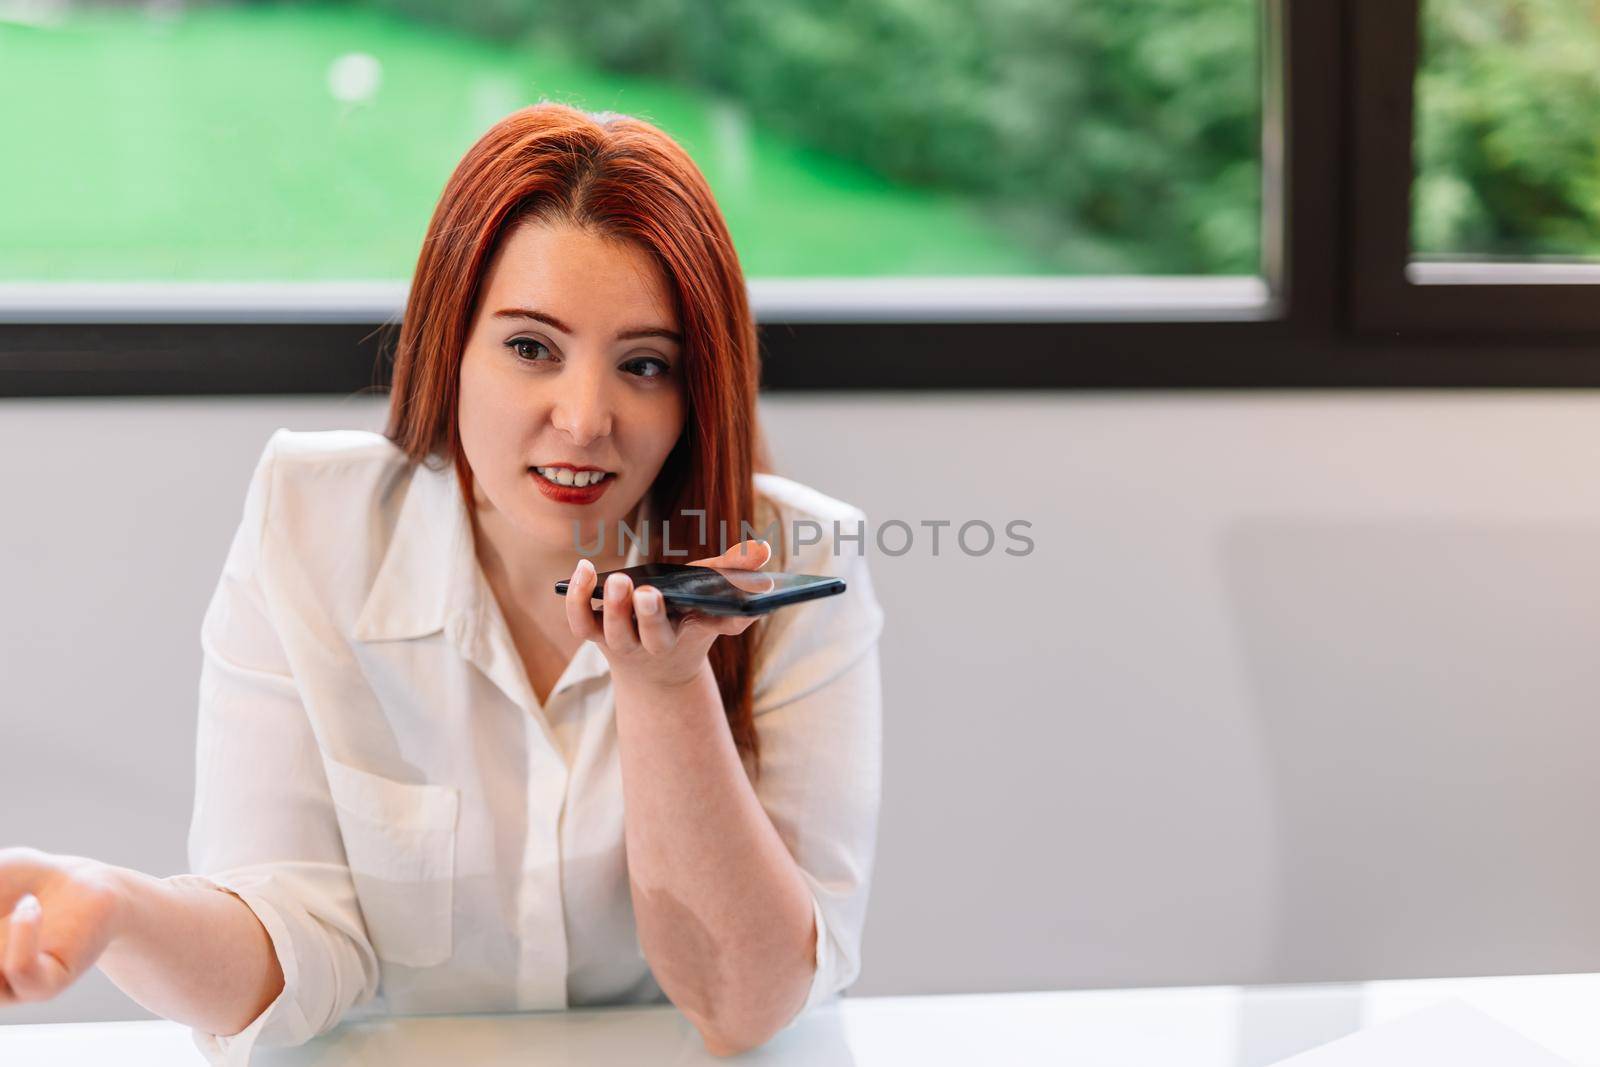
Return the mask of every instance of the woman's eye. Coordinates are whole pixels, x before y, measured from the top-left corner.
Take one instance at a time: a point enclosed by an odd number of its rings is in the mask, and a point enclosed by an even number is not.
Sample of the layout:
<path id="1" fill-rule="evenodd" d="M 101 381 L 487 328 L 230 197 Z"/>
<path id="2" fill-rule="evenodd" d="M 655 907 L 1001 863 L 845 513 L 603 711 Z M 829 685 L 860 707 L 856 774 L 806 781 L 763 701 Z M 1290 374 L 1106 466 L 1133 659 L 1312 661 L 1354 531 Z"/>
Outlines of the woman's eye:
<path id="1" fill-rule="evenodd" d="M 531 355 L 529 350 L 534 348 L 541 349 L 548 353 L 548 347 L 541 342 L 528 338 L 519 337 L 506 342 L 507 347 L 514 349 L 522 359 L 532 362 L 537 361 Z"/>
<path id="2" fill-rule="evenodd" d="M 666 375 L 670 368 L 664 361 L 656 358 L 645 357 L 629 361 L 624 365 L 630 373 L 646 378 L 653 378 Z"/>

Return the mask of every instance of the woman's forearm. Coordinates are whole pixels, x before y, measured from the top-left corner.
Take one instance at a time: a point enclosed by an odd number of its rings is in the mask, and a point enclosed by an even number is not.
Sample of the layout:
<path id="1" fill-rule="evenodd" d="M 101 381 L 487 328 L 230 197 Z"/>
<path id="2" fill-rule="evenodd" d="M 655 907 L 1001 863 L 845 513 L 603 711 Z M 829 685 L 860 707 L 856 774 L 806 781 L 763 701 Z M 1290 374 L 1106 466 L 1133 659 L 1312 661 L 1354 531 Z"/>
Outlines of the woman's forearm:
<path id="1" fill-rule="evenodd" d="M 803 1004 L 813 974 L 814 928 L 810 890 L 752 788 L 727 727 L 715 680 L 707 667 L 696 684 L 676 693 L 634 692 L 620 684 L 616 696 L 625 808 L 626 849 L 640 943 L 664 991 L 700 1030 L 713 1054 L 736 1052 L 764 1042 Z"/>
<path id="2" fill-rule="evenodd" d="M 112 868 L 118 899 L 114 936 L 97 963 L 101 970 L 133 1000 L 159 1016 L 223 1036 L 234 1035 L 250 1024 L 282 992 L 283 976 L 268 933 L 244 901 L 229 892 L 173 883 L 126 868 Z"/>

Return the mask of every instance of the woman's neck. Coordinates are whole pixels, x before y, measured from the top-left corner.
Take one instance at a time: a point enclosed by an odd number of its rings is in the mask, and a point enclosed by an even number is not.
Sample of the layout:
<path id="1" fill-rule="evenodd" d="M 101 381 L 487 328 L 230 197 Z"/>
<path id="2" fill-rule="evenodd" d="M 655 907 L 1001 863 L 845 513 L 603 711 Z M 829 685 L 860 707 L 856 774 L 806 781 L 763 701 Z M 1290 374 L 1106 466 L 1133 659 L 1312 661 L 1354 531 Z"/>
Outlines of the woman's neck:
<path id="1" fill-rule="evenodd" d="M 497 511 L 480 497 L 471 517 L 476 556 L 505 613 L 544 619 L 564 618 L 564 603 L 553 593 L 554 582 L 570 577 L 581 555 L 571 543 L 555 547 L 522 540 Z M 626 562 L 626 549 L 618 543 L 613 531 L 607 531 L 603 551 L 596 554 L 584 553 L 599 572 L 621 568 Z"/>

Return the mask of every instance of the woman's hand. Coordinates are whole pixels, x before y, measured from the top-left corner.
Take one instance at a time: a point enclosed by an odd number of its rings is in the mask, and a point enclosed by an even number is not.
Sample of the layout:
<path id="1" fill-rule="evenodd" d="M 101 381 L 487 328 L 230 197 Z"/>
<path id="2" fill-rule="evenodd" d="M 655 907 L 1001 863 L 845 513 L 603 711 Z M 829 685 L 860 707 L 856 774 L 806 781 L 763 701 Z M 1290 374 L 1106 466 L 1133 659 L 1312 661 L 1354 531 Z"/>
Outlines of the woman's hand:
<path id="1" fill-rule="evenodd" d="M 116 935 L 117 889 L 109 866 L 82 857 L 50 855 L 31 848 L 0 848 L 0 1005 L 48 1000 L 57 996 L 93 966 Z"/>
<path id="2" fill-rule="evenodd" d="M 635 589 L 626 575 L 613 574 L 603 591 L 604 607 L 598 614 L 590 605 L 591 598 L 602 594 L 594 591 L 596 573 L 590 560 L 581 559 L 569 581 L 566 598 L 568 621 L 574 634 L 599 646 L 620 681 L 662 688 L 675 688 L 692 682 L 707 663 L 707 653 L 717 637 L 739 635 L 757 620 L 752 616 L 713 616 L 691 613 L 680 617 L 675 625 L 668 617 L 660 591 L 646 584 Z M 771 559 L 771 547 L 764 541 L 750 540 L 739 543 L 720 556 L 694 561 L 690 565 L 711 567 L 726 571 L 743 570 L 756 571 Z M 751 580 L 764 581 L 753 574 Z"/>

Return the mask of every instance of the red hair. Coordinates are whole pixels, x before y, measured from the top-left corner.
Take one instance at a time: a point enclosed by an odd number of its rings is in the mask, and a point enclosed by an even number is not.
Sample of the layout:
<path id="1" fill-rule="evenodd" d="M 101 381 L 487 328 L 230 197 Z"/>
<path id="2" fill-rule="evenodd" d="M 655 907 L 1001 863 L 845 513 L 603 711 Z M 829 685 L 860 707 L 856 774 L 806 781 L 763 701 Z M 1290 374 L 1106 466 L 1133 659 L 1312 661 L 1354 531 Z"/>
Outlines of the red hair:
<path id="1" fill-rule="evenodd" d="M 386 436 L 417 463 L 436 453 L 453 463 L 470 512 L 474 483 L 459 438 L 457 403 L 461 357 L 493 254 L 506 235 L 524 221 L 563 222 L 641 246 L 654 258 L 666 278 L 680 320 L 687 418 L 684 431 L 649 492 L 654 521 L 670 523 L 670 545 L 689 549 L 688 559 L 719 555 L 722 528 L 733 541 L 755 519 L 753 473 L 768 466 L 756 412 L 759 371 L 758 343 L 742 271 L 723 217 L 703 176 L 684 150 L 659 128 L 635 118 L 607 113 L 591 115 L 564 105 L 543 102 L 514 112 L 492 126 L 468 151 L 449 178 L 429 224 L 411 284 L 396 346 Z M 736 747 L 759 766 L 759 749 L 751 708 L 752 662 L 764 625 L 759 623 L 738 636 L 718 638 L 709 655 Z M 659 558 L 661 540 L 652 536 L 648 558 Z M 690 510 L 703 511 L 705 520 L 687 521 Z"/>

